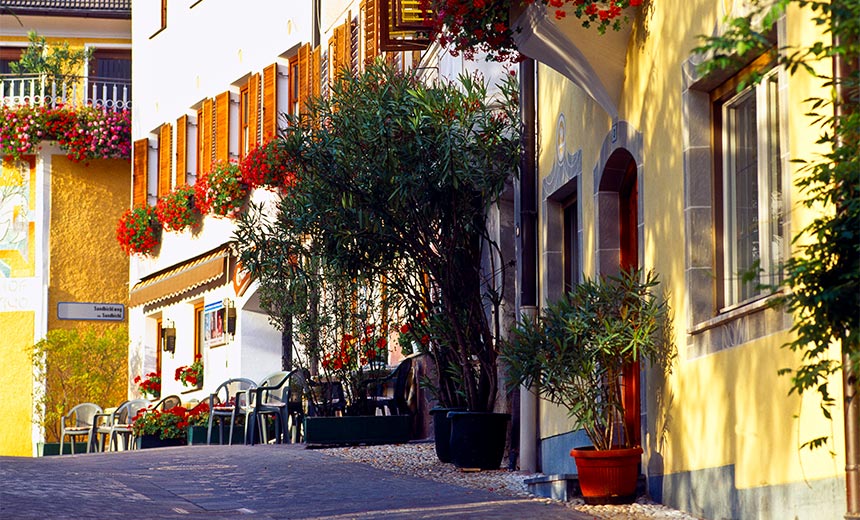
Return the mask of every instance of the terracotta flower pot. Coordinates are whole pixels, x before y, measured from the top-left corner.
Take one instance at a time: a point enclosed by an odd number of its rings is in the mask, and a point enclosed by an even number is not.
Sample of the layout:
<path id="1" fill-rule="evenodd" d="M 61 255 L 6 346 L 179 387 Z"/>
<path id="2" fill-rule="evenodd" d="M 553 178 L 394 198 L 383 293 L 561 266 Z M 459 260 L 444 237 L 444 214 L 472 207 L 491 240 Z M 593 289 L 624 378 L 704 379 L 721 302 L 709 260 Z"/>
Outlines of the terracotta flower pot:
<path id="1" fill-rule="evenodd" d="M 641 447 L 597 451 L 590 447 L 573 449 L 569 452 L 575 460 L 578 472 L 580 487 L 586 504 L 617 504 L 632 503 L 636 497 L 636 488 L 642 451 Z"/>

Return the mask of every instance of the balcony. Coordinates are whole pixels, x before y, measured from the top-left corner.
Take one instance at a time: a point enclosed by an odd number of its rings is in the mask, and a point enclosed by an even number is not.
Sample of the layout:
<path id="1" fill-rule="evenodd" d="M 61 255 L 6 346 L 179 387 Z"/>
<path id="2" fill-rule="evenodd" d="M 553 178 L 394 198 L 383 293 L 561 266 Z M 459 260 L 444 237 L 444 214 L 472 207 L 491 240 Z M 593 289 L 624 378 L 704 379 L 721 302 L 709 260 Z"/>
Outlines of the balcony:
<path id="1" fill-rule="evenodd" d="M 52 108 L 63 106 L 71 107 L 90 106 L 112 111 L 131 110 L 131 81 L 127 79 L 74 76 L 55 78 L 37 74 L 0 74 L 0 106 L 42 106 Z"/>

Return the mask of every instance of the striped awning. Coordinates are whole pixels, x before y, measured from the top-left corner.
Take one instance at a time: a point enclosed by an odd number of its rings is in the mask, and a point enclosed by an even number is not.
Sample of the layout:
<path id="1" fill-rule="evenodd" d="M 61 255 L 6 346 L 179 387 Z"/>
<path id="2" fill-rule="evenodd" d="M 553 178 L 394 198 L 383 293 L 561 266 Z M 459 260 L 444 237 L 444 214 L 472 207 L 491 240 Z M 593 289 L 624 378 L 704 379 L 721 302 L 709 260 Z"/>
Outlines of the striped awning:
<path id="1" fill-rule="evenodd" d="M 177 296 L 223 277 L 226 283 L 227 275 L 227 264 L 228 252 L 227 247 L 223 247 L 149 276 L 138 283 L 131 289 L 129 307 L 149 304 Z"/>

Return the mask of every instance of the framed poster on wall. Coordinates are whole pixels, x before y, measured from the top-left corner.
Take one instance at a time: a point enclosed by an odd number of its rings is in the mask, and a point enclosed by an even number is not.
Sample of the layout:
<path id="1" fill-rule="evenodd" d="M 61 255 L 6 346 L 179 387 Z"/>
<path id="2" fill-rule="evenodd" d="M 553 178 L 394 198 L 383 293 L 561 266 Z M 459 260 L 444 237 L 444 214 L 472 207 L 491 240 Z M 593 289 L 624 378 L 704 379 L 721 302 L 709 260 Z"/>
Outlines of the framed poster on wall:
<path id="1" fill-rule="evenodd" d="M 203 315 L 203 345 L 206 347 L 214 347 L 226 344 L 225 311 L 223 301 L 217 301 L 205 305 Z"/>

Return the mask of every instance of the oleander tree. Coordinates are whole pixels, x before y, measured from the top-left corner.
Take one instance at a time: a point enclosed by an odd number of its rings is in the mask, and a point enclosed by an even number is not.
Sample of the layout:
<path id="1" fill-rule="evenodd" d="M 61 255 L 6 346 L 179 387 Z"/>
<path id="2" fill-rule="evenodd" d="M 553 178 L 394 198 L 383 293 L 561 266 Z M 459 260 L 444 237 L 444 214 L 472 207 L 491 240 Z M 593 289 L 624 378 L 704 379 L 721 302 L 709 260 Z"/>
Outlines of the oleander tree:
<path id="1" fill-rule="evenodd" d="M 486 219 L 517 167 L 521 148 L 516 77 L 508 75 L 492 96 L 482 78 L 466 75 L 455 82 L 423 83 L 409 73 L 400 73 L 383 64 L 374 64 L 358 76 L 344 71 L 327 97 L 310 100 L 303 116 L 290 118 L 281 138 L 295 169 L 295 182 L 280 199 L 275 216 L 269 219 L 258 206 L 240 220 L 236 234 L 242 262 L 260 282 L 261 299 L 273 316 L 295 318 L 300 325 L 320 318 L 320 290 L 339 280 L 383 281 L 389 316 L 398 311 L 422 324 L 415 342 L 436 361 L 438 378 L 433 387 L 441 404 L 491 412 L 498 388 L 495 311 L 502 292 L 496 275 L 505 265 Z"/>

